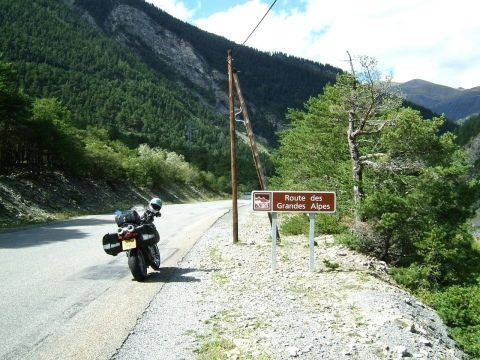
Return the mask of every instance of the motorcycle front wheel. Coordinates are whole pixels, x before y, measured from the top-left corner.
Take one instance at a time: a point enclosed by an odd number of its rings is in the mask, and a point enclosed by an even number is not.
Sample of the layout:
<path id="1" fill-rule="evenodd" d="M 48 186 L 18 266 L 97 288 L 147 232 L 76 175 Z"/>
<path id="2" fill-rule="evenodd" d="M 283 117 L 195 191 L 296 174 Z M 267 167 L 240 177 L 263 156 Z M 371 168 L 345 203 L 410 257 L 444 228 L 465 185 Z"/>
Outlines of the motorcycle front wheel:
<path id="1" fill-rule="evenodd" d="M 127 253 L 128 259 L 128 265 L 133 277 L 137 281 L 144 281 L 147 276 L 147 266 L 145 258 L 143 252 L 139 249 L 132 249 Z"/>
<path id="2" fill-rule="evenodd" d="M 150 265 L 153 269 L 158 271 L 160 268 L 161 261 L 160 254 L 157 244 L 156 244 L 148 247 L 147 251 L 149 251 L 149 260 Z"/>

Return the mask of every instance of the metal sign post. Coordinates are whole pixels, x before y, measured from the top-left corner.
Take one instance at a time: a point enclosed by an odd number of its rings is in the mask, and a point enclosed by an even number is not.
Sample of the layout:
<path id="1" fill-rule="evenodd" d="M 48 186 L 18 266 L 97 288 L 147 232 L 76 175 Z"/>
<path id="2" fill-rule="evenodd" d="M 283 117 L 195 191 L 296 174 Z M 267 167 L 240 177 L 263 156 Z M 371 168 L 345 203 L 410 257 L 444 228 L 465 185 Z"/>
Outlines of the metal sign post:
<path id="1" fill-rule="evenodd" d="M 314 247 L 314 242 L 315 222 L 315 213 L 311 213 L 309 214 L 310 224 L 309 239 L 310 257 L 309 268 L 311 272 L 314 272 L 315 268 Z"/>
<path id="2" fill-rule="evenodd" d="M 275 213 L 271 213 L 272 221 L 271 238 L 272 236 L 272 270 L 275 271 L 277 270 L 277 214 Z"/>

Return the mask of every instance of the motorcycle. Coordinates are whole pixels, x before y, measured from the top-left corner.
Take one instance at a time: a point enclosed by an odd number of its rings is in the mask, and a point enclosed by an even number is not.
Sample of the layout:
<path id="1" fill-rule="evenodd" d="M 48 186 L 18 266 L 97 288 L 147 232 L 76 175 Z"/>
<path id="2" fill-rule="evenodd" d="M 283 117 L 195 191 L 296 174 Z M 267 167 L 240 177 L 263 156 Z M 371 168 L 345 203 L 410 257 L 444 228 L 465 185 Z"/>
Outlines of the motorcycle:
<path id="1" fill-rule="evenodd" d="M 154 212 L 147 209 L 141 217 L 136 210 L 130 210 L 116 213 L 115 219 L 118 229 L 116 233 L 111 233 L 105 234 L 102 241 L 104 250 L 109 255 L 115 256 L 122 252 L 126 252 L 128 260 L 128 265 L 133 277 L 137 281 L 144 281 L 147 276 L 147 270 L 149 265 L 153 270 L 160 270 L 160 253 L 157 245 L 160 239 L 160 237 L 153 222 L 155 217 L 160 216 L 160 211 Z"/>

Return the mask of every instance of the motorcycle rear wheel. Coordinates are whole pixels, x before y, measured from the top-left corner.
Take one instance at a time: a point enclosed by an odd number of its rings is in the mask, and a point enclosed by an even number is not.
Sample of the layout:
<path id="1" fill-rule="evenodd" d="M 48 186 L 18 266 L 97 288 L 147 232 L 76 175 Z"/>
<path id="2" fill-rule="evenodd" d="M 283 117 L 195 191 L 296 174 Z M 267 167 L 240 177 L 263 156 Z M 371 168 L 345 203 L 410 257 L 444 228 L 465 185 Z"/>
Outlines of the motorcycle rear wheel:
<path id="1" fill-rule="evenodd" d="M 128 265 L 131 272 L 135 280 L 140 282 L 145 280 L 147 276 L 147 266 L 145 258 L 143 252 L 139 249 L 132 249 L 128 254 Z"/>

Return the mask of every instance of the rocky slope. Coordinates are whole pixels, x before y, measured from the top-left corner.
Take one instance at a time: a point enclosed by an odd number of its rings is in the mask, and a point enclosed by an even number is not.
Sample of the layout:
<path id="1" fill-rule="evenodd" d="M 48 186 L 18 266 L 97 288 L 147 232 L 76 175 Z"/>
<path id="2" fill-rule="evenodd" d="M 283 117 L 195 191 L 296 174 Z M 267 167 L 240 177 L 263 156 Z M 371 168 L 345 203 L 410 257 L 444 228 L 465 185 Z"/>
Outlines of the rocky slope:
<path id="1" fill-rule="evenodd" d="M 453 121 L 457 121 L 479 113 L 480 113 L 480 88 L 476 87 L 471 89 L 456 89 L 449 87 L 432 83 L 419 79 L 415 79 L 399 85 L 407 100 L 423 106 L 439 114 L 445 113 L 448 118 Z"/>
<path id="2" fill-rule="evenodd" d="M 228 49 L 232 49 L 237 68 L 241 71 L 240 80 L 252 114 L 252 121 L 257 133 L 274 143 L 275 131 L 284 126 L 286 109 L 290 107 L 301 107 L 309 97 L 318 95 L 326 84 L 335 81 L 335 76 L 341 70 L 331 66 L 280 54 L 269 54 L 236 44 L 222 37 L 209 33 L 176 19 L 155 6 L 139 0 L 76 0 L 68 2 L 92 24 L 103 31 L 106 35 L 132 50 L 136 54 L 152 69 L 162 76 L 174 81 L 177 85 L 188 91 L 201 101 L 221 113 L 227 113 L 227 100 L 226 57 Z"/>
<path id="3" fill-rule="evenodd" d="M 392 359 L 412 357 L 418 359 L 461 359 L 466 357 L 449 337 L 445 326 L 434 311 L 394 284 L 387 275 L 385 264 L 368 257 L 362 256 L 334 243 L 331 236 L 316 237 L 319 246 L 315 248 L 316 272 L 308 272 L 308 253 L 307 240 L 304 236 L 284 237 L 278 253 L 279 269 L 272 273 L 268 218 L 265 214 L 251 213 L 244 206 L 241 210 L 240 225 L 241 244 L 232 245 L 230 238 L 231 216 L 227 214 L 209 231 L 200 240 L 180 265 L 147 309 L 114 359 L 290 359 Z"/>
<path id="4" fill-rule="evenodd" d="M 165 200 L 173 202 L 182 202 L 192 198 L 199 199 L 208 199 L 212 194 L 202 192 L 192 187 L 180 188 L 174 185 L 158 194 L 154 194 L 149 191 L 133 186 L 126 182 L 119 181 L 115 183 L 89 179 L 69 178 L 58 172 L 38 174 L 21 174 L 6 176 L 0 176 L 0 229 L 67 218 L 76 215 L 103 212 L 112 212 L 117 209 L 123 209 L 130 208 L 132 204 L 145 205 L 152 196 L 160 196 Z"/>
<path id="5" fill-rule="evenodd" d="M 159 23 L 154 21 L 146 14 L 137 8 L 124 4 L 120 4 L 112 10 L 105 21 L 104 25 L 107 32 L 113 34 L 117 41 L 126 46 L 139 47 L 147 47 L 153 52 L 154 56 L 167 63 L 171 66 L 180 74 L 182 74 L 191 82 L 199 88 L 214 95 L 216 108 L 220 111 L 227 112 L 226 102 L 227 96 L 222 86 L 222 90 L 219 85 L 220 81 L 226 82 L 226 76 L 212 69 L 205 60 L 195 49 L 190 43 L 182 39 L 178 35 L 164 27 Z"/>

